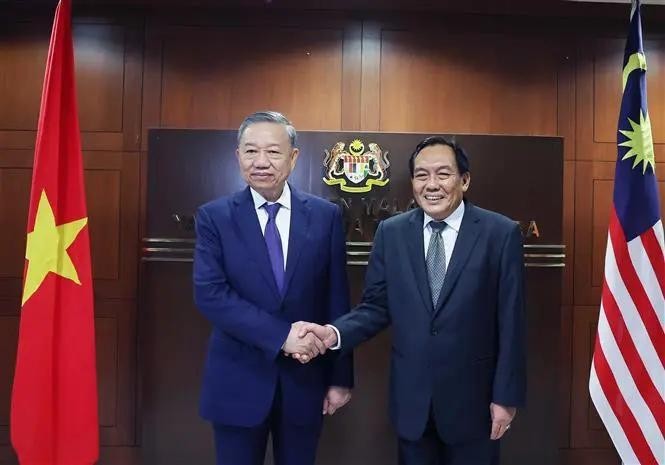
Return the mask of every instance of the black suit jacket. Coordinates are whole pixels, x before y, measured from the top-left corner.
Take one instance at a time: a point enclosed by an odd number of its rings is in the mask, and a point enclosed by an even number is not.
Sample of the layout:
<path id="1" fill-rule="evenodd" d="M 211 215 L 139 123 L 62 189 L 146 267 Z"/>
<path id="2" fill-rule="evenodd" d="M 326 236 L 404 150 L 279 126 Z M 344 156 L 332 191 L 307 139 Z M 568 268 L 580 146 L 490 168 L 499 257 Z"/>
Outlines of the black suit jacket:
<path id="1" fill-rule="evenodd" d="M 476 207 L 467 201 L 461 226 L 436 308 L 432 305 L 425 262 L 423 238 L 423 210 L 416 209 L 385 220 L 378 227 L 366 275 L 366 285 L 361 303 L 354 310 L 332 323 L 340 330 L 342 351 L 348 351 L 390 325 L 393 331 L 390 382 L 390 414 L 399 436 L 411 440 L 421 438 L 432 407 L 441 440 L 452 443 L 489 437 L 491 424 L 489 405 L 493 402 L 508 406 L 523 406 L 525 399 L 525 377 L 523 263 L 522 237 L 517 223 L 501 215 Z"/>

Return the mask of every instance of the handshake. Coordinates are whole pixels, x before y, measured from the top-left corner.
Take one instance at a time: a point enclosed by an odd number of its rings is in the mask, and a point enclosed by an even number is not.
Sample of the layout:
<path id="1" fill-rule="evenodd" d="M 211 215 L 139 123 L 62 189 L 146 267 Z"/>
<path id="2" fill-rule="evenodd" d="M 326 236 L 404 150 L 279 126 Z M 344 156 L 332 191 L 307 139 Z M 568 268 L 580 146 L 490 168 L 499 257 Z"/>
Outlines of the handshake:
<path id="1" fill-rule="evenodd" d="M 337 334 L 331 327 L 318 325 L 318 324 L 301 321 L 292 324 L 291 329 L 285 342 L 282 348 L 284 354 L 293 358 L 303 363 L 307 363 L 316 357 L 323 354 L 329 349 L 337 344 Z"/>

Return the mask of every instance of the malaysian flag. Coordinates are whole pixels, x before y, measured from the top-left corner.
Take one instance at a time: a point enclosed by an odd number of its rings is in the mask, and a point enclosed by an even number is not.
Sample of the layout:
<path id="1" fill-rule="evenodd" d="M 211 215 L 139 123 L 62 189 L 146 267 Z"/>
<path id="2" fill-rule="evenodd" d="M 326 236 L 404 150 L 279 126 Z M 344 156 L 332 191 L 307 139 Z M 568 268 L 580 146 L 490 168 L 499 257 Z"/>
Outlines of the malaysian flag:
<path id="1" fill-rule="evenodd" d="M 623 462 L 628 465 L 665 465 L 665 263 L 664 242 L 655 169 L 655 159 L 646 94 L 646 61 L 643 49 L 639 1 L 633 1 L 629 32 L 623 63 L 623 95 L 618 124 L 618 154 L 605 264 L 605 272 L 597 336 L 591 369 L 589 387 L 592 400 Z"/>

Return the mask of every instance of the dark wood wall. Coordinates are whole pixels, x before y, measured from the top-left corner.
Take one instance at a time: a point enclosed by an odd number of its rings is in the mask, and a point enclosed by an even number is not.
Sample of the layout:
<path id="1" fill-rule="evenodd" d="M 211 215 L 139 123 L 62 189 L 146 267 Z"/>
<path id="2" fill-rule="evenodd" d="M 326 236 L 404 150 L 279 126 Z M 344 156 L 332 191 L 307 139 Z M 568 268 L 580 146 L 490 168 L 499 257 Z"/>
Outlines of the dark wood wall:
<path id="1" fill-rule="evenodd" d="M 101 431 L 104 463 L 131 464 L 141 443 L 137 321 L 139 316 L 137 271 L 144 203 L 148 127 L 235 128 L 245 114 L 268 107 L 286 113 L 299 129 L 557 135 L 565 137 L 564 221 L 567 250 L 561 325 L 562 357 L 560 445 L 568 464 L 617 464 L 611 444 L 588 398 L 587 383 L 597 315 L 612 185 L 625 21 L 608 18 L 590 20 L 517 15 L 485 16 L 458 12 L 402 13 L 338 11 L 178 10 L 173 5 L 162 11 L 114 8 L 77 10 L 74 32 L 79 106 L 84 153 L 95 284 Z M 0 463 L 11 462 L 8 427 L 9 403 L 16 344 L 27 209 L 36 124 L 53 9 L 43 6 L 4 14 L 0 5 Z M 650 110 L 659 170 L 665 170 L 665 160 L 660 153 L 665 142 L 665 41 L 662 29 L 646 28 Z M 520 179 L 507 178 L 506 183 L 520 183 Z"/>

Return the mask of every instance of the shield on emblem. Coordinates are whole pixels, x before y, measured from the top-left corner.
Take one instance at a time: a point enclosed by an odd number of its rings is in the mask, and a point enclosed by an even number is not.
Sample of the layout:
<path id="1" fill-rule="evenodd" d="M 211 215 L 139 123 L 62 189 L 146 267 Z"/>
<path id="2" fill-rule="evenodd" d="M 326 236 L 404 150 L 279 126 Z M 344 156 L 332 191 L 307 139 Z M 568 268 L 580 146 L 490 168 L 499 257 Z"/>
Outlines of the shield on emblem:
<path id="1" fill-rule="evenodd" d="M 350 181 L 356 184 L 360 183 L 367 177 L 369 170 L 369 157 L 364 155 L 358 156 L 352 155 L 344 156 L 344 174 Z"/>

